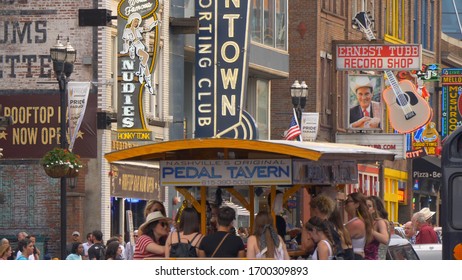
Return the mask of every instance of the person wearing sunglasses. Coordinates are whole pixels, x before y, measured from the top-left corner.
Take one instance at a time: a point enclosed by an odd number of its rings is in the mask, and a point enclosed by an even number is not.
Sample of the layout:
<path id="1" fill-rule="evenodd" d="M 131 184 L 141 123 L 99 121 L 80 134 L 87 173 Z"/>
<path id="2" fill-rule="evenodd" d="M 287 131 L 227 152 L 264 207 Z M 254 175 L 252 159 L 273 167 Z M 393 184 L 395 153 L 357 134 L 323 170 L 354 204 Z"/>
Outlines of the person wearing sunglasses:
<path id="1" fill-rule="evenodd" d="M 349 219 L 345 226 L 349 233 L 351 237 L 355 259 L 365 259 L 365 253 L 364 248 L 367 243 L 371 242 L 372 238 L 373 220 L 371 215 L 368 209 L 366 201 L 366 197 L 360 193 L 356 192 L 348 195 L 345 201 L 345 210 L 347 213 Z"/>
<path id="2" fill-rule="evenodd" d="M 154 211 L 156 212 L 149 213 L 146 219 L 146 222 L 141 225 L 138 230 L 139 237 L 137 242 L 135 248 L 133 259 L 136 260 L 141 260 L 147 258 L 151 258 L 156 257 L 161 258 L 165 257 L 165 246 L 161 242 L 162 238 L 164 241 L 169 232 L 169 223 L 170 219 L 166 217 L 159 211 Z"/>

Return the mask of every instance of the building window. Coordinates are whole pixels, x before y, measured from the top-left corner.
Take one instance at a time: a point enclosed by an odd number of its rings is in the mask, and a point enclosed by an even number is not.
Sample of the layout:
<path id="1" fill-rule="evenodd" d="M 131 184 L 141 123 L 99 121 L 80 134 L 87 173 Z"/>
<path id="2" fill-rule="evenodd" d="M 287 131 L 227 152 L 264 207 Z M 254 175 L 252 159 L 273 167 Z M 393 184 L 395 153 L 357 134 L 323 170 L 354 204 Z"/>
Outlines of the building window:
<path id="1" fill-rule="evenodd" d="M 461 16 L 462 10 L 462 4 L 458 0 L 457 3 L 453 0 L 447 1 L 442 1 L 442 31 L 449 36 L 458 39 L 462 39 L 462 25 L 461 21 L 462 15 Z"/>
<path id="2" fill-rule="evenodd" d="M 345 16 L 344 1 L 345 0 L 323 0 L 322 3 L 322 9 L 324 10 L 340 16 Z"/>
<path id="3" fill-rule="evenodd" d="M 434 1 L 430 1 L 430 3 L 426 0 L 416 1 L 414 5 L 414 42 L 422 44 L 423 48 L 434 52 L 434 25 L 435 15 L 434 17 L 435 9 L 435 5 Z"/>
<path id="4" fill-rule="evenodd" d="M 385 29 L 385 39 L 387 42 L 398 43 L 405 43 L 404 29 L 405 27 L 405 0 L 387 0 L 385 9 L 386 13 L 386 19 L 385 17 L 386 22 Z"/>
<path id="5" fill-rule="evenodd" d="M 258 131 L 258 139 L 265 140 L 270 140 L 270 133 L 269 135 L 270 128 L 270 82 L 269 80 L 254 78 L 250 78 L 248 81 L 248 93 L 246 102 L 245 109 L 250 115 L 254 116 L 257 125 Z"/>
<path id="6" fill-rule="evenodd" d="M 287 0 L 252 0 L 251 15 L 251 37 L 253 42 L 264 44 L 264 45 L 278 49 L 287 50 L 287 24 L 288 4 Z"/>
<path id="7" fill-rule="evenodd" d="M 327 57 L 329 55 L 325 54 L 327 56 L 321 58 L 321 68 L 320 79 L 321 77 L 320 85 L 321 101 L 320 120 L 320 124 L 327 126 L 332 126 L 332 94 L 333 90 L 332 75 L 332 69 L 333 65 L 332 60 Z"/>

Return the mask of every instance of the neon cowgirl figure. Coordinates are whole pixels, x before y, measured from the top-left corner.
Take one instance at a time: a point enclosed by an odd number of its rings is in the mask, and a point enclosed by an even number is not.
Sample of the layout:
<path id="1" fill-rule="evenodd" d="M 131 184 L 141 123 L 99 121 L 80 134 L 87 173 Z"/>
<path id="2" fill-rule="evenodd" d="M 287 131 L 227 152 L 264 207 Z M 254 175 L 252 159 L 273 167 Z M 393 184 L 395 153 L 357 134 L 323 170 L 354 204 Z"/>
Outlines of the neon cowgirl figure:
<path id="1" fill-rule="evenodd" d="M 142 19 L 140 13 L 132 13 L 128 18 L 127 23 L 124 30 L 122 38 L 123 42 L 123 51 L 119 52 L 123 54 L 129 53 L 130 58 L 134 59 L 136 54 L 140 61 L 139 66 L 139 71 L 135 73 L 139 78 L 140 85 L 145 82 L 145 87 L 149 90 L 150 94 L 154 94 L 151 82 L 150 71 L 148 65 L 149 54 L 145 50 L 146 48 L 142 41 L 143 39 L 143 33 L 150 32 L 158 25 L 160 21 L 158 19 L 146 27 L 140 27 Z"/>

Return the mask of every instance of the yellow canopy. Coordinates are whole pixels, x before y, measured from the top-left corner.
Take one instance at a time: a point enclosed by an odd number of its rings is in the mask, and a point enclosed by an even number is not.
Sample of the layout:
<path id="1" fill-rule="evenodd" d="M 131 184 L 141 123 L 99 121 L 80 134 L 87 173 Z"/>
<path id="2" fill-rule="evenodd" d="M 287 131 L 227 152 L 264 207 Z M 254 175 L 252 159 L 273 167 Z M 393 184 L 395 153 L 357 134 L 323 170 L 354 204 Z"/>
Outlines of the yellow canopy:
<path id="1" fill-rule="evenodd" d="M 120 161 L 182 160 L 203 159 L 216 159 L 222 157 L 227 158 L 232 152 L 235 159 L 259 158 L 267 158 L 270 156 L 274 158 L 298 158 L 307 159 L 315 161 L 328 159 L 343 160 L 356 160 L 359 162 L 372 162 L 384 160 L 394 160 L 394 154 L 387 151 L 363 146 L 348 144 L 313 142 L 306 142 L 279 140 L 251 140 L 216 138 L 191 139 L 168 141 L 150 144 L 113 152 L 106 154 L 105 157 L 109 162 Z"/>

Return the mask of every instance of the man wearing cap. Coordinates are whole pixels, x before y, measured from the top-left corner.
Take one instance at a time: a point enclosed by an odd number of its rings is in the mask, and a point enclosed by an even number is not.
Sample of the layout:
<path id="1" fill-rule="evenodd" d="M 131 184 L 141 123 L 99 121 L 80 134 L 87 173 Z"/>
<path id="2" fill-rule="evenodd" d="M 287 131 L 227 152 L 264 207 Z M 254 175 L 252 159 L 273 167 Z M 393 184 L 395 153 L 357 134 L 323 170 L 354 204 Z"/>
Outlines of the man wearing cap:
<path id="1" fill-rule="evenodd" d="M 71 254 L 72 248 L 72 244 L 76 242 L 80 242 L 80 233 L 78 231 L 74 231 L 72 234 L 72 240 L 69 244 L 68 242 L 66 246 L 67 255 Z"/>
<path id="2" fill-rule="evenodd" d="M 358 76 L 352 83 L 351 81 L 350 87 L 355 94 L 356 99 L 357 97 L 358 104 L 350 109 L 349 121 L 350 127 L 355 128 L 380 128 L 381 107 L 379 102 L 372 101 L 373 95 L 373 89 L 375 84 L 369 77 L 365 76 Z"/>
<path id="3" fill-rule="evenodd" d="M 428 207 L 424 207 L 418 212 L 414 214 L 411 220 L 414 227 L 417 232 L 416 239 L 416 244 L 429 244 L 438 243 L 437 235 L 433 228 L 427 221 L 431 219 L 435 212 L 431 211 Z"/>

